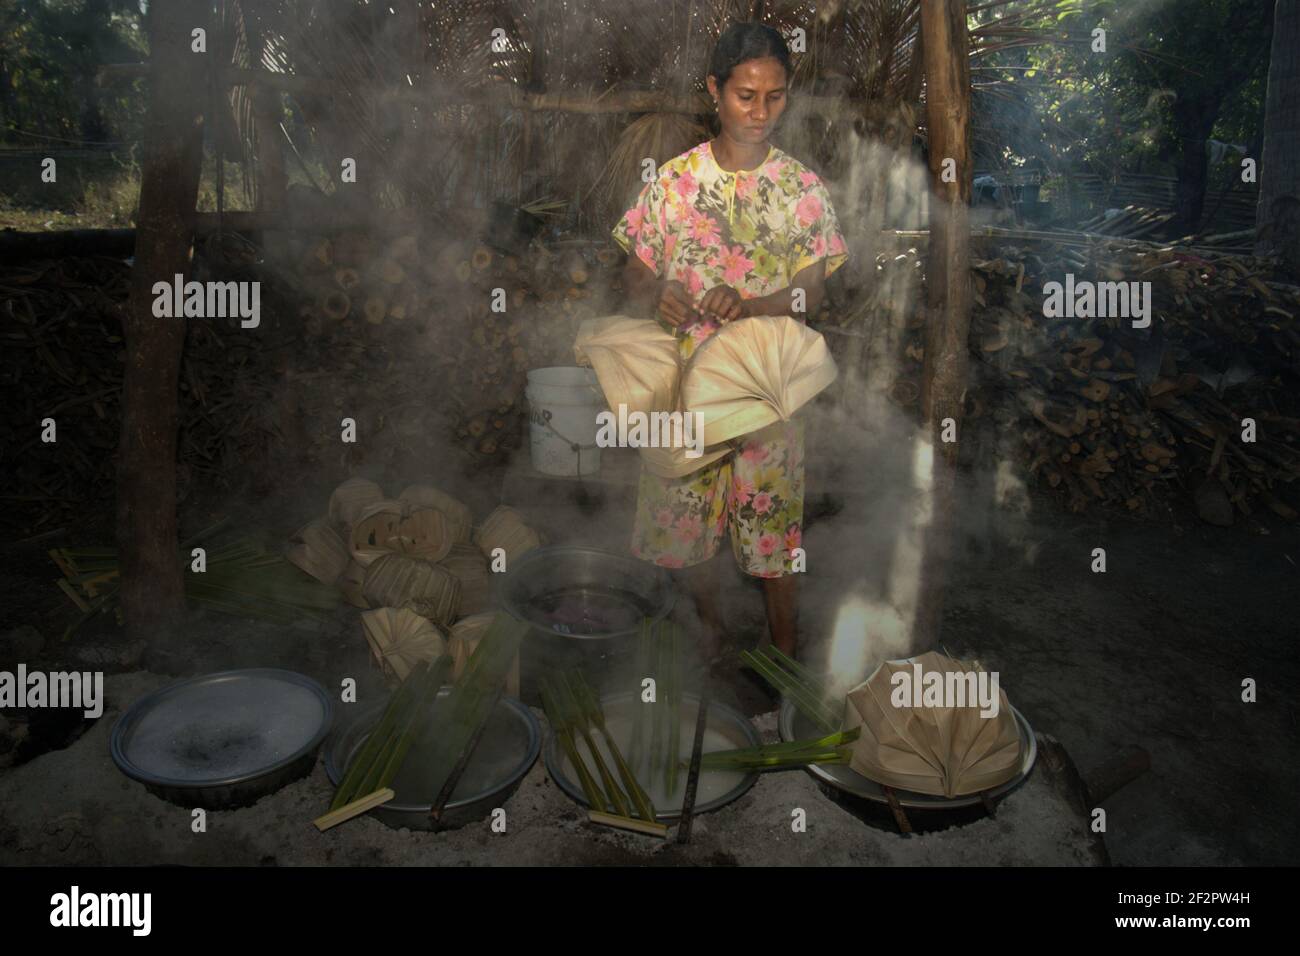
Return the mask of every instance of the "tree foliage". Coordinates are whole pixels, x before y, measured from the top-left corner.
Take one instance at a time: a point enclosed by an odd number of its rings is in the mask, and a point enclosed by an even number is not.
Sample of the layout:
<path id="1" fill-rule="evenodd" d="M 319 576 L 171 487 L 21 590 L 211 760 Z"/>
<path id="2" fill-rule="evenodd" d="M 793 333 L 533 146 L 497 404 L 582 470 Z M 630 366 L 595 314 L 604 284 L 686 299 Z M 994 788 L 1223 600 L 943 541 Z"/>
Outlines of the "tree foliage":
<path id="1" fill-rule="evenodd" d="M 96 72 L 100 64 L 141 60 L 147 47 L 140 0 L 5 0 L 0 5 L 0 140 L 13 145 L 32 145 L 43 142 L 94 142 L 130 140 L 138 137 L 143 117 L 144 98 L 133 84 L 117 83 L 102 87 L 96 83 Z"/>
<path id="2" fill-rule="evenodd" d="M 985 112 L 1013 133 L 1008 143 L 1014 163 L 1037 159 L 1044 168 L 1059 172 L 1082 168 L 1102 174 L 1123 170 L 1177 172 L 1183 140 L 1200 124 L 1203 136 L 1257 148 L 1261 136 L 1272 0 L 1059 0 L 1053 11 L 1037 20 L 1037 25 L 1056 34 L 1056 42 L 1005 51 L 986 67 L 1006 81 L 1013 94 L 985 104 Z M 1093 30 L 1104 29 L 1106 49 L 1100 52 Z"/>

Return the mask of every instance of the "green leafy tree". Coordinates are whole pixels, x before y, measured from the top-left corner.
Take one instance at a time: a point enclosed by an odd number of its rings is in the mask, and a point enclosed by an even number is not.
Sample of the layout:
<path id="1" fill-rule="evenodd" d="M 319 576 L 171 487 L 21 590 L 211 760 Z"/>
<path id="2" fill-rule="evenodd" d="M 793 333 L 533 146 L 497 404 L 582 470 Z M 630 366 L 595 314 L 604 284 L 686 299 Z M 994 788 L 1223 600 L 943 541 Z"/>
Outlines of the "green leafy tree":
<path id="1" fill-rule="evenodd" d="M 1051 11 L 1027 22 L 1053 39 L 1000 53 L 988 67 L 1012 94 L 984 107 L 985 121 L 1000 125 L 1013 152 L 1060 173 L 1083 169 L 1103 175 L 1162 167 L 1176 174 L 1178 226 L 1189 233 L 1199 224 L 1211 175 L 1208 141 L 1212 138 L 1250 145 L 1252 156 L 1259 156 L 1273 0 L 1060 0 Z M 1097 29 L 1105 30 L 1105 49 L 1100 51 Z M 1230 161 L 1239 170 L 1240 155 Z"/>
<path id="2" fill-rule="evenodd" d="M 5 141 L 30 145 L 34 141 L 63 140 L 101 142 L 120 136 L 132 137 L 138 132 L 143 110 L 142 97 L 127 83 L 102 89 L 96 81 L 97 69 L 104 63 L 140 60 L 145 48 L 140 0 L 5 0 L 0 5 L 0 135 Z"/>

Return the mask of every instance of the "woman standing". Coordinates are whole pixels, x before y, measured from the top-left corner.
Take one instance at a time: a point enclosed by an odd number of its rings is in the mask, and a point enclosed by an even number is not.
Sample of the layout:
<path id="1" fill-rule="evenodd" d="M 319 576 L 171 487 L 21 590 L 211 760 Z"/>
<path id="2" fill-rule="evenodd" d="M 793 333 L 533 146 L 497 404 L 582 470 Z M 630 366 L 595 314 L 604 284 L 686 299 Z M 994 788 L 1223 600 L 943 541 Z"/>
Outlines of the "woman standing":
<path id="1" fill-rule="evenodd" d="M 770 143 L 769 138 L 786 105 L 790 65 L 789 50 L 777 30 L 749 21 L 728 27 L 711 55 L 707 86 L 717 108 L 720 134 L 664 164 L 614 230 L 614 237 L 629 254 L 623 280 L 633 309 L 652 313 L 674 329 L 683 361 L 724 323 L 751 316 L 796 314 L 796 290 L 803 290 L 803 311 L 815 313 L 822 301 L 825 277 L 845 262 L 848 253 L 827 193 L 817 175 Z M 680 479 L 661 478 L 642 470 L 631 552 L 636 556 L 682 572 L 712 642 L 706 653 L 717 653 L 722 630 L 716 602 L 717 574 L 714 558 L 728 532 L 736 561 L 745 573 L 762 578 L 769 631 L 776 646 L 793 657 L 796 650 L 798 579 L 792 574 L 791 551 L 800 546 L 804 488 L 802 423 L 793 419 L 745 436 L 735 453 Z"/>

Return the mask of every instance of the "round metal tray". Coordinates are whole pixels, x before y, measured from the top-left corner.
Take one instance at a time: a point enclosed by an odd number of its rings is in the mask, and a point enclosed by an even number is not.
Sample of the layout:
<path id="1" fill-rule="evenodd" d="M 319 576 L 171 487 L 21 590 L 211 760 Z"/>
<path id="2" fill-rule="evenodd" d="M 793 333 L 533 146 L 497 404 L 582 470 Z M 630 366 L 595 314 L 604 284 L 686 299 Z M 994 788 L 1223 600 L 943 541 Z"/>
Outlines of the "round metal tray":
<path id="1" fill-rule="evenodd" d="M 369 812 L 394 829 L 445 830 L 482 820 L 509 798 L 537 759 L 541 744 L 540 725 L 529 709 L 516 699 L 501 697 L 437 824 L 429 818 L 436 782 L 429 779 L 435 770 L 427 761 L 432 752 L 430 734 L 419 748 L 412 748 L 392 784 L 396 797 Z M 343 773 L 381 717 L 388 701 L 380 701 L 359 711 L 356 716 L 334 734 L 325 748 L 325 769 L 335 787 L 342 781 Z M 451 687 L 443 687 L 440 696 L 450 693 Z"/>
<path id="2" fill-rule="evenodd" d="M 737 710 L 715 700 L 710 703 L 707 731 L 719 734 L 728 740 L 728 749 L 758 746 L 762 741 L 750 721 Z M 567 762 L 553 729 L 549 735 L 543 754 L 543 759 L 549 775 L 568 796 L 583 807 L 589 805 L 580 783 L 566 772 Z M 697 802 L 693 812 L 700 813 L 715 810 L 739 798 L 753 786 L 759 776 L 756 772 L 743 775 L 735 774 L 742 778 L 730 789 L 710 800 Z M 638 692 L 622 692 L 601 697 L 601 707 L 611 727 L 618 721 L 620 713 L 639 698 Z M 699 705 L 699 696 L 683 693 L 682 698 L 681 734 L 684 741 L 692 741 Z M 657 821 L 665 822 L 676 821 L 681 815 L 681 805 L 669 809 L 657 802 L 655 808 Z M 577 746 L 592 775 L 599 780 L 585 743 L 579 735 Z M 631 760 L 625 740 L 615 736 L 625 758 Z M 606 756 L 606 763 L 611 773 L 618 775 L 612 759 Z M 598 746 L 604 752 L 603 739 Z"/>
<path id="3" fill-rule="evenodd" d="M 824 784 L 844 793 L 885 804 L 889 803 L 881 786 L 844 765 L 814 765 L 807 766 L 807 771 Z M 997 799 L 1019 786 L 1029 775 L 1036 759 L 1036 738 L 1026 719 L 1013 705 L 1012 710 L 1021 738 L 1021 767 L 1016 776 L 987 792 L 990 799 Z M 950 798 L 895 789 L 894 793 L 900 805 L 910 809 L 948 810 L 982 803 L 979 793 Z M 788 700 L 783 701 L 779 716 L 778 728 L 782 741 L 789 741 L 821 736 L 822 732 Z"/>
<path id="4" fill-rule="evenodd" d="M 221 809 L 247 805 L 312 771 L 318 750 L 332 725 L 333 704 L 321 685 L 304 675 L 282 669 L 260 668 L 207 674 L 170 685 L 137 700 L 116 723 L 110 736 L 110 752 L 118 768 L 159 797 L 184 806 Z"/>

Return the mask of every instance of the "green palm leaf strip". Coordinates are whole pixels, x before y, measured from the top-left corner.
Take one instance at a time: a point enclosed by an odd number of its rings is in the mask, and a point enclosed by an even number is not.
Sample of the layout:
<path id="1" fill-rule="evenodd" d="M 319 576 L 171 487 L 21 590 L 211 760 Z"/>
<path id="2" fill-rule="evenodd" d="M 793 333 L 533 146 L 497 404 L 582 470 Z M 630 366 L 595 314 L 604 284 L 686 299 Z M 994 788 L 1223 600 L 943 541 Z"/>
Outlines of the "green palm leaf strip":
<path id="1" fill-rule="evenodd" d="M 789 661 L 771 646 L 758 651 L 741 651 L 742 661 L 753 669 L 777 691 L 791 700 L 799 711 L 820 728 L 829 733 L 837 730 L 840 724 L 840 716 L 832 702 L 824 693 L 824 685 L 810 681 L 783 665 L 782 659 Z"/>
<path id="2" fill-rule="evenodd" d="M 604 811 L 607 807 L 598 788 L 576 748 L 570 727 L 564 714 L 557 705 L 554 690 L 546 678 L 539 678 L 539 684 L 544 710 L 553 730 L 578 778 L 589 805 L 594 810 Z"/>
<path id="3" fill-rule="evenodd" d="M 702 755 L 701 769 L 741 772 L 784 769 L 812 764 L 845 764 L 851 759 L 851 744 L 859 737 L 861 727 L 816 738 L 733 750 L 712 752 Z"/>
<path id="4" fill-rule="evenodd" d="M 582 708 L 578 697 L 565 674 L 559 672 L 553 684 L 560 699 L 556 702 L 565 710 L 570 723 L 582 737 L 586 744 L 596 766 L 604 791 L 620 816 L 629 817 L 629 803 L 610 772 L 592 736 L 587 712 Z"/>
<path id="5" fill-rule="evenodd" d="M 603 735 L 610 753 L 614 760 L 624 788 L 636 806 L 637 811 L 641 818 L 650 822 L 656 822 L 656 811 L 648 795 L 639 783 L 612 736 L 607 730 L 605 717 L 597 696 L 580 670 L 575 675 L 574 680 L 576 696 L 589 722 Z"/>
<path id="6" fill-rule="evenodd" d="M 418 662 L 402 683 L 391 695 L 379 722 L 367 736 L 362 748 L 350 763 L 330 805 L 330 810 L 335 810 L 351 801 L 358 792 L 358 788 L 386 742 L 411 704 L 415 687 L 420 682 L 428 667 L 427 662 Z"/>
<path id="7" fill-rule="evenodd" d="M 459 763 L 462 754 L 495 708 L 501 687 L 529 626 L 505 614 L 497 614 L 475 649 L 460 678 L 449 693 L 436 699 L 432 715 L 423 728 L 419 744 L 429 732 L 436 731 L 430 767 L 430 800 L 440 793 Z"/>

